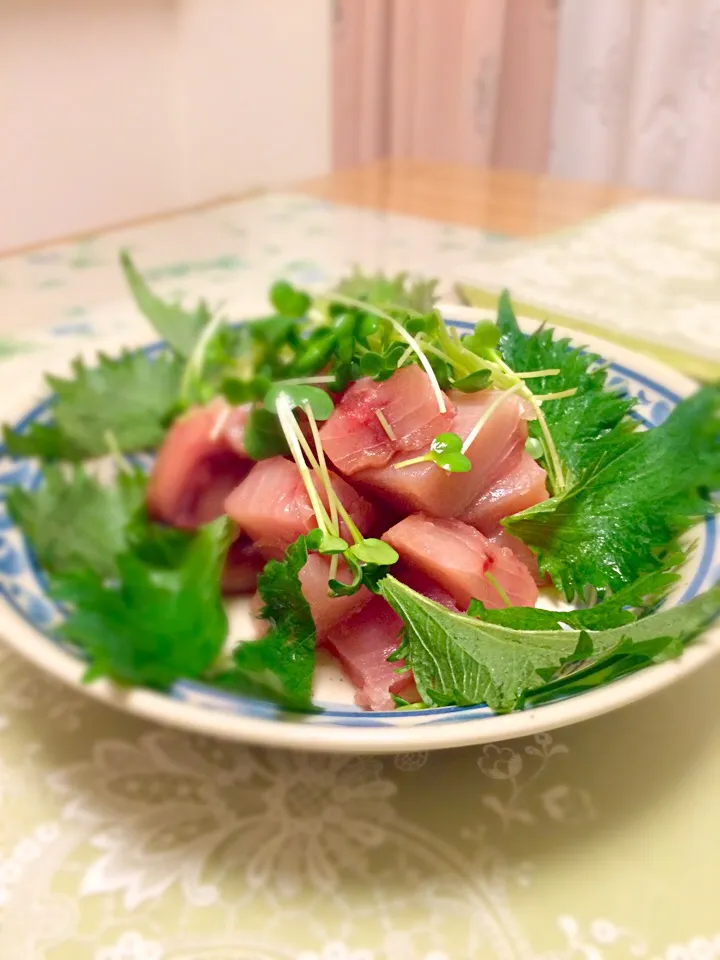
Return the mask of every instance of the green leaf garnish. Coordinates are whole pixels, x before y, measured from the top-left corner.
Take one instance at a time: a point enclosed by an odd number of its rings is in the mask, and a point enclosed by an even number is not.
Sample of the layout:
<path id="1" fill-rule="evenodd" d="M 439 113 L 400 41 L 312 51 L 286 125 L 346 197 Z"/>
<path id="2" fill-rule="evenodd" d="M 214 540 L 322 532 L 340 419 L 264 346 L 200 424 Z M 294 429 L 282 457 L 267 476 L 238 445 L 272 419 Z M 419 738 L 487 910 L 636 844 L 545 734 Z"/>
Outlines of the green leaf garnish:
<path id="1" fill-rule="evenodd" d="M 490 385 L 491 379 L 491 372 L 488 370 L 480 370 L 452 382 L 452 388 L 458 390 L 464 393 L 473 393 L 485 389 Z"/>
<path id="2" fill-rule="evenodd" d="M 271 381 L 265 377 L 254 377 L 247 380 L 236 378 L 225 378 L 220 385 L 220 392 L 231 405 L 240 405 L 261 400 L 271 387 Z"/>
<path id="3" fill-rule="evenodd" d="M 393 547 L 381 540 L 373 538 L 367 538 L 349 548 L 350 553 L 363 563 L 389 566 L 394 564 L 399 560 L 399 556 Z"/>
<path id="4" fill-rule="evenodd" d="M 318 552 L 324 555 L 337 555 L 345 553 L 349 548 L 348 543 L 340 537 L 335 536 L 329 533 L 325 532 L 316 548 Z M 308 542 L 308 549 L 310 549 L 310 545 Z"/>
<path id="5" fill-rule="evenodd" d="M 158 333 L 170 346 L 176 354 L 184 359 L 189 357 L 202 331 L 210 320 L 210 312 L 203 301 L 192 311 L 185 310 L 179 305 L 166 302 L 155 295 L 133 263 L 127 250 L 121 252 L 120 259 L 125 277 L 137 306 Z"/>
<path id="6" fill-rule="evenodd" d="M 288 444 L 281 426 L 276 415 L 270 411 L 262 408 L 254 408 L 250 413 L 246 422 L 243 437 L 244 446 L 249 457 L 255 460 L 261 460 L 288 453 Z"/>
<path id="7" fill-rule="evenodd" d="M 441 702 L 468 705 L 486 703 L 499 713 L 517 708 L 531 691 L 542 687 L 574 664 L 582 664 L 583 668 L 610 656 L 636 654 L 647 659 L 647 643 L 656 657 L 662 638 L 685 645 L 701 632 L 720 612 L 720 585 L 684 605 L 655 613 L 634 622 L 603 630 L 567 629 L 527 629 L 522 622 L 528 611 L 518 608 L 504 610 L 505 624 L 501 625 L 452 612 L 412 590 L 390 575 L 379 582 L 379 591 L 403 620 L 405 627 L 403 651 L 408 667 L 412 669 L 420 695 L 426 704 Z M 508 625 L 513 614 L 518 617 L 519 629 Z"/>
<path id="8" fill-rule="evenodd" d="M 543 455 L 544 451 L 542 442 L 536 437 L 528 437 L 528 438 L 525 444 L 525 452 L 531 457 L 536 460 L 540 459 Z"/>
<path id="9" fill-rule="evenodd" d="M 553 330 L 542 327 L 529 336 L 524 334 L 518 326 L 509 296 L 505 290 L 499 299 L 497 327 L 501 334 L 498 350 L 502 358 L 515 373 L 549 370 L 558 371 L 548 375 L 525 380 L 526 389 L 538 396 L 576 389 L 572 397 L 542 402 L 542 412 L 551 434 L 555 448 L 569 480 L 577 479 L 589 459 L 594 457 L 596 441 L 621 426 L 628 431 L 634 430 L 634 423 L 626 417 L 636 401 L 617 392 L 606 390 L 607 371 L 600 363 L 601 357 L 579 348 L 572 348 L 568 338 L 554 339 Z M 540 423 L 532 420 L 529 425 L 532 437 L 542 440 Z"/>
<path id="10" fill-rule="evenodd" d="M 303 411 L 308 405 L 317 421 L 327 420 L 331 415 L 334 409 L 334 405 L 332 399 L 326 391 L 311 385 L 290 385 L 279 383 L 271 387 L 264 399 L 264 407 L 274 413 L 277 409 L 277 401 L 280 396 L 285 397 L 291 408 L 297 408 Z"/>
<path id="11" fill-rule="evenodd" d="M 484 320 L 478 322 L 475 326 L 472 334 L 463 337 L 463 345 L 479 355 L 483 356 L 490 350 L 494 350 L 498 345 L 500 341 L 501 332 L 498 325 L 489 320 Z"/>
<path id="12" fill-rule="evenodd" d="M 8 511 L 13 520 L 20 526 L 31 545 L 41 566 L 50 573 L 58 575 L 93 570 L 101 579 L 117 575 L 116 557 L 127 548 L 127 528 L 144 501 L 147 478 L 139 471 L 118 474 L 114 485 L 103 485 L 79 467 L 65 473 L 58 466 L 47 466 L 43 471 L 43 482 L 38 488 L 30 491 L 17 487 L 10 491 L 7 500 Z"/>
<path id="13" fill-rule="evenodd" d="M 71 608 L 67 619 L 58 629 L 59 636 L 85 651 L 90 663 L 86 680 L 107 677 L 119 683 L 165 689 L 181 678 L 200 678 L 218 657 L 227 633 L 227 620 L 220 593 L 220 579 L 229 539 L 228 521 L 223 518 L 186 537 L 186 548 L 175 555 L 173 566 L 154 566 L 140 559 L 136 551 L 127 551 L 117 556 L 117 578 L 108 582 L 96 571 L 88 568 L 56 578 L 53 584 L 53 594 Z"/>
<path id="14" fill-rule="evenodd" d="M 674 548 L 676 538 L 700 519 L 714 514 L 716 509 L 707 498 L 707 491 L 720 490 L 720 386 L 709 385 L 679 403 L 664 423 L 644 432 L 627 433 L 621 430 L 595 441 L 592 463 L 580 480 L 562 496 L 553 498 L 504 521 L 506 527 L 538 553 L 540 567 L 571 600 L 589 586 L 599 590 L 617 590 L 642 575 L 664 569 L 678 560 Z"/>
<path id="15" fill-rule="evenodd" d="M 281 280 L 273 284 L 270 291 L 270 300 L 274 308 L 283 316 L 294 318 L 300 318 L 305 316 L 311 305 L 311 299 L 308 294 L 295 288 L 286 281 Z"/>
<path id="16" fill-rule="evenodd" d="M 463 440 L 459 435 L 452 433 L 442 433 L 432 440 L 430 450 L 425 454 L 394 464 L 394 469 L 399 469 L 423 462 L 433 462 L 447 472 L 457 473 L 462 472 L 469 472 L 472 468 L 472 464 L 469 458 L 462 452 Z"/>
<path id="17" fill-rule="evenodd" d="M 271 623 L 269 630 L 261 639 L 242 643 L 233 652 L 233 668 L 223 675 L 222 685 L 246 694 L 272 700 L 292 709 L 306 710 L 311 708 L 312 681 L 315 659 L 315 625 L 307 602 L 302 592 L 298 574 L 307 561 L 307 539 L 302 536 L 288 548 L 283 561 L 269 561 L 258 581 L 258 588 L 265 605 L 259 615 Z"/>
<path id="18" fill-rule="evenodd" d="M 365 274 L 356 267 L 350 275 L 342 279 L 335 288 L 335 292 L 359 300 L 363 300 L 374 306 L 382 307 L 386 306 L 405 307 L 424 313 L 432 309 L 437 298 L 435 291 L 438 283 L 437 279 L 411 278 L 408 273 L 402 272 L 393 276 L 380 272 L 373 274 Z"/>
<path id="19" fill-rule="evenodd" d="M 119 450 L 125 453 L 146 450 L 157 446 L 164 436 L 168 420 L 176 408 L 182 368 L 176 358 L 165 355 L 152 359 L 143 352 L 126 351 L 114 360 L 100 353 L 97 366 L 89 367 L 79 358 L 72 363 L 72 378 L 46 377 L 46 381 L 55 394 L 52 405 L 54 423 L 48 426 L 36 424 L 23 434 L 4 428 L 4 441 L 9 453 L 15 456 L 35 456 L 45 460 L 57 459 L 75 461 L 102 456 L 108 452 L 107 437 L 112 434 Z"/>

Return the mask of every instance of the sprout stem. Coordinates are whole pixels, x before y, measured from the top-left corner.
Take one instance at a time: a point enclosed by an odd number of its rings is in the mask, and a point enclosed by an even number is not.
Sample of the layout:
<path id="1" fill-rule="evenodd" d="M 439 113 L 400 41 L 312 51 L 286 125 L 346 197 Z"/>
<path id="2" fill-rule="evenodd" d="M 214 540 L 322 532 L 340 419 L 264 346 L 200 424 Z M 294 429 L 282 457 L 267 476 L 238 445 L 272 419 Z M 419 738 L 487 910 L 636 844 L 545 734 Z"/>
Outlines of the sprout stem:
<path id="1" fill-rule="evenodd" d="M 535 395 L 535 400 L 539 403 L 544 401 L 548 401 L 567 398 L 574 396 L 577 392 L 577 388 L 571 388 L 566 390 L 543 395 Z"/>
<path id="2" fill-rule="evenodd" d="M 465 454 L 477 437 L 494 412 L 502 405 L 508 397 L 521 391 L 524 386 L 522 381 L 517 381 L 514 385 L 502 393 L 489 405 L 477 422 L 465 440 L 461 449 L 461 453 Z"/>
<path id="3" fill-rule="evenodd" d="M 308 419 L 316 450 L 320 471 L 321 479 L 327 495 L 330 509 L 330 516 L 333 532 L 339 533 L 337 503 L 337 498 L 334 494 L 330 477 L 315 417 L 310 404 L 305 401 L 303 408 Z"/>
<path id="4" fill-rule="evenodd" d="M 390 424 L 381 409 L 376 409 L 375 414 L 388 438 L 392 441 L 396 441 L 396 436 Z"/>
<path id="5" fill-rule="evenodd" d="M 432 456 L 429 454 L 426 454 L 393 464 L 393 469 L 399 469 L 407 467 L 432 460 Z"/>
<path id="6" fill-rule="evenodd" d="M 292 412 L 292 408 L 285 394 L 281 394 L 277 397 L 276 408 L 278 417 L 292 455 L 296 463 L 309 498 L 319 527 L 323 533 L 328 533 L 327 514 L 314 484 L 303 455 L 298 439 L 299 426 Z"/>
<path id="7" fill-rule="evenodd" d="M 419 360 L 430 380 L 432 388 L 436 398 L 440 412 L 444 414 L 447 409 L 444 396 L 431 365 L 417 342 L 399 322 L 389 314 L 372 306 L 368 303 L 338 294 L 333 294 L 332 298 L 335 302 L 363 310 L 389 322 L 397 333 L 417 355 Z"/>

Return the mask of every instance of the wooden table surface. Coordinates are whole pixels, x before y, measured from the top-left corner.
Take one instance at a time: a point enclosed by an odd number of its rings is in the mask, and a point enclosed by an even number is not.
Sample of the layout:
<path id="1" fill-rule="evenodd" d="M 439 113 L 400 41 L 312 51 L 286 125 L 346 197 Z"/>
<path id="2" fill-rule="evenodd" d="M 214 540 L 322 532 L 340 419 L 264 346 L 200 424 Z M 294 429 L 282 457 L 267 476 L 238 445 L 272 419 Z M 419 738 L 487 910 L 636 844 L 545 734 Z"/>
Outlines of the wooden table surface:
<path id="1" fill-rule="evenodd" d="M 642 198 L 643 194 L 634 190 L 605 185 L 566 181 L 526 173 L 405 160 L 390 160 L 342 171 L 298 184 L 297 189 L 331 201 L 446 221 L 513 236 L 534 236 L 570 226 L 612 207 Z"/>
<path id="2" fill-rule="evenodd" d="M 634 190 L 607 185 L 561 180 L 542 175 L 408 160 L 386 160 L 351 169 L 332 172 L 319 178 L 265 188 L 258 187 L 203 203 L 124 222 L 101 225 L 83 233 L 45 239 L 22 247 L 0 251 L 0 259 L 60 244 L 80 241 L 90 233 L 98 235 L 145 224 L 157 223 L 182 214 L 209 209 L 278 189 L 298 191 L 340 203 L 435 219 L 518 237 L 530 237 L 568 227 L 612 207 L 641 198 L 643 194 Z"/>

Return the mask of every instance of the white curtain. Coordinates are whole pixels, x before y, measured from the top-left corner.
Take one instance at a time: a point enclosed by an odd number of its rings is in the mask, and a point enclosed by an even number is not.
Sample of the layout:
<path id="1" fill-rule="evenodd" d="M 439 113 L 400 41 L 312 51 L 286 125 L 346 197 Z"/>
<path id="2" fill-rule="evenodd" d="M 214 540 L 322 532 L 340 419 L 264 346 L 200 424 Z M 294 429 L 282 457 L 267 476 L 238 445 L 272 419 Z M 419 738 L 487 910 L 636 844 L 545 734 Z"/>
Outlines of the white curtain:
<path id="1" fill-rule="evenodd" d="M 720 0 L 561 0 L 555 89 L 556 95 L 552 124 L 549 170 L 557 176 L 624 183 L 648 190 L 720 199 Z"/>

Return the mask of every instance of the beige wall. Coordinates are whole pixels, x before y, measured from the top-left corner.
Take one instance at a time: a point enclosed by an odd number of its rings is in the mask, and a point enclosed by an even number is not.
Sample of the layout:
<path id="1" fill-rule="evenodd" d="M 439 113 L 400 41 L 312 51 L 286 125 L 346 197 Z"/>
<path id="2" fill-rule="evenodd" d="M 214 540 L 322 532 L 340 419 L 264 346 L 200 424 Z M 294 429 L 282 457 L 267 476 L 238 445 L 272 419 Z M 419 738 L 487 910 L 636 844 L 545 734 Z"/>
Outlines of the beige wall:
<path id="1" fill-rule="evenodd" d="M 329 169 L 329 54 L 330 0 L 0 0 L 0 250 L 208 200 L 266 183 L 276 183 L 319 174 Z"/>

